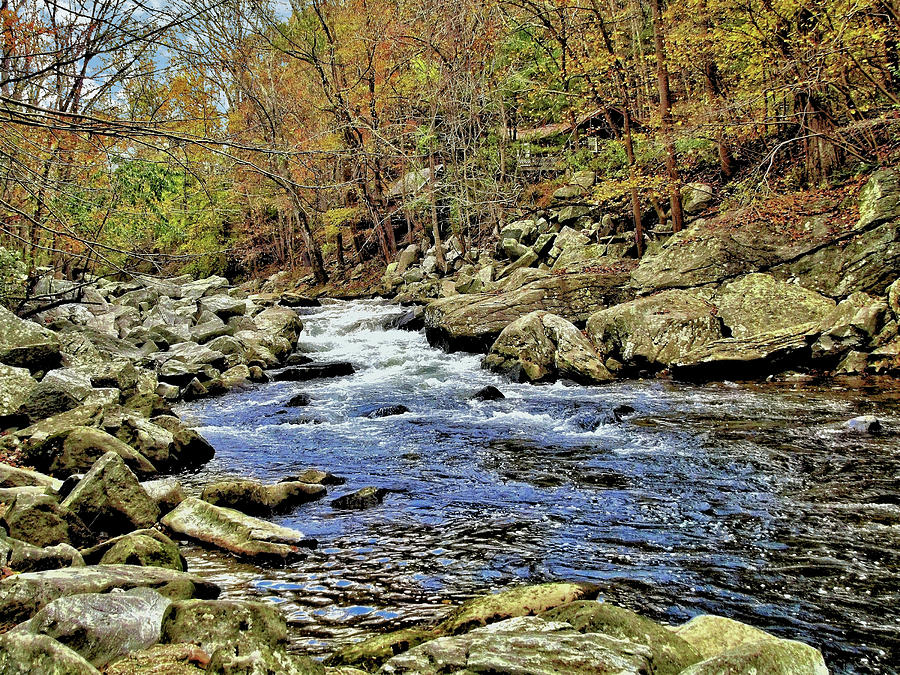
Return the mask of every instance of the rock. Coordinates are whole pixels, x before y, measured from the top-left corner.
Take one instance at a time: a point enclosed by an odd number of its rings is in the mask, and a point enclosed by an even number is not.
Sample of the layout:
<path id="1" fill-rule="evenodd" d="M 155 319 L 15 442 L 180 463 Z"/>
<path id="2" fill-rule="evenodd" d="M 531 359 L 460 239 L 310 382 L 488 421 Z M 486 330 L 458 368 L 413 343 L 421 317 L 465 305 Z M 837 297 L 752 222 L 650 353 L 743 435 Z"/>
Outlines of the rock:
<path id="1" fill-rule="evenodd" d="M 468 601 L 455 610 L 443 621 L 436 628 L 439 633 L 444 635 L 465 633 L 472 629 L 509 618 L 537 615 L 556 607 L 580 600 L 594 599 L 597 595 L 599 589 L 591 584 L 569 583 L 549 583 L 539 585 L 521 586 L 495 594 L 478 597 Z"/>
<path id="2" fill-rule="evenodd" d="M 682 671 L 682 675 L 725 675 L 733 673 L 752 673 L 756 675 L 828 675 L 828 670 L 821 653 L 817 650 L 805 644 L 790 640 L 765 640 L 759 642 L 747 643 L 691 666 Z"/>
<path id="3" fill-rule="evenodd" d="M 810 345 L 817 337 L 816 324 L 803 324 L 794 327 L 744 338 L 727 338 L 710 342 L 689 352 L 672 364 L 672 373 L 676 378 L 689 380 L 728 379 L 758 379 L 774 372 L 803 366 L 809 361 L 811 353 Z"/>
<path id="4" fill-rule="evenodd" d="M 153 417 L 152 426 L 160 428 L 166 431 L 172 439 L 168 451 L 168 463 L 164 464 L 167 469 L 200 467 L 214 457 L 215 451 L 211 444 L 197 432 L 184 424 L 179 418 L 169 415 Z M 162 443 L 166 438 L 160 438 Z"/>
<path id="5" fill-rule="evenodd" d="M 58 598 L 85 593 L 107 593 L 114 589 L 151 588 L 172 599 L 215 598 L 220 592 L 218 586 L 193 575 L 157 567 L 140 567 L 125 565 L 102 565 L 54 570 L 14 575 L 0 581 L 0 616 L 11 622 L 25 621 L 43 607 Z"/>
<path id="6" fill-rule="evenodd" d="M 817 293 L 794 284 L 782 282 L 767 274 L 749 274 L 725 285 L 716 295 L 713 301 L 723 322 L 731 331 L 732 337 L 743 338 L 761 333 L 790 328 L 799 324 L 820 322 L 835 309 L 835 302 Z"/>
<path id="7" fill-rule="evenodd" d="M 379 672 L 385 674 L 406 673 L 435 674 L 448 672 L 485 673 L 505 673 L 547 675 L 554 673 L 615 673 L 619 675 L 650 673 L 650 650 L 645 646 L 595 633 L 582 634 L 575 631 L 566 623 L 548 622 L 536 617 L 518 617 L 474 630 L 465 635 L 439 638 L 422 644 L 387 661 Z"/>
<path id="8" fill-rule="evenodd" d="M 485 352 L 505 327 L 517 319 L 537 310 L 550 312 L 574 323 L 585 322 L 591 314 L 610 305 L 630 300 L 632 296 L 626 288 L 627 275 L 621 274 L 544 275 L 515 289 L 495 295 L 460 295 L 428 303 L 425 312 L 426 334 L 431 344 L 449 351 L 463 350 Z"/>
<path id="9" fill-rule="evenodd" d="M 155 645 L 146 650 L 135 652 L 107 667 L 106 675 L 201 675 L 206 672 L 205 667 L 209 661 L 209 655 L 204 651 L 195 645 L 182 643 L 169 645 Z"/>
<path id="10" fill-rule="evenodd" d="M 18 494 L 0 519 L 0 524 L 5 528 L 10 537 L 26 542 L 41 548 L 63 543 L 79 546 L 83 545 L 91 539 L 91 534 L 82 520 L 74 513 L 57 503 L 55 499 L 48 495 L 40 495 Z"/>
<path id="11" fill-rule="evenodd" d="M 484 401 L 492 401 L 506 399 L 505 395 L 498 389 L 492 385 L 489 385 L 481 389 L 471 396 L 471 400 Z"/>
<path id="12" fill-rule="evenodd" d="M 50 369 L 60 362 L 59 340 L 53 332 L 43 328 L 34 322 L 21 319 L 0 305 L 0 362 L 9 366 L 26 368 L 33 371 Z"/>
<path id="13" fill-rule="evenodd" d="M 98 460 L 64 500 L 62 506 L 78 516 L 93 529 L 99 529 L 115 534 L 120 534 L 136 529 L 150 527 L 154 525 L 160 514 L 159 508 L 143 489 L 134 473 L 127 467 L 121 457 L 113 452 L 108 452 Z"/>
<path id="14" fill-rule="evenodd" d="M 141 482 L 141 486 L 152 500 L 156 503 L 160 510 L 161 515 L 164 515 L 173 509 L 185 499 L 186 495 L 180 482 L 174 478 L 165 478 L 161 479 Z"/>
<path id="15" fill-rule="evenodd" d="M 587 335 L 603 359 L 613 358 L 622 363 L 640 369 L 654 369 L 665 368 L 693 350 L 723 337 L 721 321 L 716 317 L 716 308 L 689 291 L 670 290 L 645 298 L 641 298 L 600 311 L 591 316 L 587 324 Z"/>
<path id="16" fill-rule="evenodd" d="M 728 618 L 712 615 L 700 615 L 673 629 L 676 635 L 690 644 L 704 660 L 744 644 L 753 643 L 765 640 L 779 640 L 776 637 L 754 627 Z"/>
<path id="17" fill-rule="evenodd" d="M 85 561 L 77 549 L 67 544 L 63 543 L 41 548 L 19 540 L 11 539 L 11 552 L 8 563 L 9 567 L 16 572 L 36 572 L 67 567 L 80 567 L 85 565 Z"/>
<path id="18" fill-rule="evenodd" d="M 298 353 L 291 354 L 286 360 L 285 363 L 286 366 L 296 366 L 308 364 L 313 362 L 313 359 L 306 355 Z"/>
<path id="19" fill-rule="evenodd" d="M 308 308 L 321 306 L 320 300 L 294 292 L 284 292 L 279 299 L 279 303 L 285 307 L 293 308 L 300 307 Z"/>
<path id="20" fill-rule="evenodd" d="M 871 415 L 866 415 L 853 418 L 844 423 L 844 427 L 849 430 L 854 432 L 872 434 L 881 432 L 883 428 L 879 419 Z"/>
<path id="21" fill-rule="evenodd" d="M 89 593 L 59 598 L 44 606 L 33 618 L 17 627 L 13 631 L 48 636 L 78 653 L 93 665 L 99 668 L 131 652 L 149 647 L 160 640 L 163 617 L 172 601 L 149 588 L 138 588 L 119 593 Z"/>
<path id="22" fill-rule="evenodd" d="M 99 671 L 76 652 L 45 635 L 37 635 L 21 632 L 14 632 L 0 635 L 0 672 L 6 675 L 100 675 Z"/>
<path id="23" fill-rule="evenodd" d="M 185 561 L 179 550 L 178 546 L 163 534 L 151 530 L 146 534 L 132 533 L 119 538 L 104 554 L 98 564 L 109 565 L 121 564 L 125 565 L 148 566 L 161 567 L 183 572 L 187 571 Z"/>
<path id="24" fill-rule="evenodd" d="M 62 481 L 32 470 L 15 467 L 4 463 L 0 463 L 0 488 L 32 486 L 47 487 L 57 492 L 61 486 Z"/>
<path id="25" fill-rule="evenodd" d="M 557 220 L 560 224 L 567 223 L 571 223 L 578 220 L 583 217 L 590 215 L 591 211 L 590 207 L 586 205 L 569 205 L 560 209 L 557 214 Z"/>
<path id="26" fill-rule="evenodd" d="M 339 509 L 353 509 L 358 510 L 370 508 L 380 505 L 383 501 L 384 497 L 388 494 L 388 490 L 374 487 L 366 487 L 356 492 L 342 496 L 331 501 L 332 508 Z"/>
<path id="27" fill-rule="evenodd" d="M 500 232 L 499 240 L 511 239 L 526 245 L 533 241 L 537 233 L 537 229 L 535 221 L 530 219 L 523 219 L 511 223 L 504 227 Z"/>
<path id="28" fill-rule="evenodd" d="M 156 467 L 138 451 L 102 430 L 93 427 L 77 426 L 49 437 L 38 443 L 25 445 L 24 454 L 30 463 L 56 477 L 63 477 L 88 471 L 96 461 L 108 452 L 112 452 L 120 456 L 131 470 L 141 477 L 148 477 L 157 473 Z"/>
<path id="29" fill-rule="evenodd" d="M 629 247 L 627 244 L 614 244 L 604 243 L 602 244 L 591 244 L 581 247 L 572 246 L 560 252 L 552 266 L 553 272 L 581 272 L 591 268 L 597 268 L 607 264 L 618 263 Z"/>
<path id="30" fill-rule="evenodd" d="M 290 653 L 284 648 L 253 647 L 239 642 L 229 647 L 217 649 L 210 659 L 207 672 L 240 675 L 270 675 L 274 673 L 281 675 L 323 675 L 325 669 L 318 663 L 305 656 Z"/>
<path id="31" fill-rule="evenodd" d="M 368 418 L 380 418 L 404 414 L 410 412 L 409 408 L 401 404 L 380 407 L 365 414 L 364 416 Z"/>
<path id="32" fill-rule="evenodd" d="M 303 407 L 308 406 L 311 402 L 311 398 L 309 394 L 305 393 L 299 393 L 291 398 L 284 404 L 288 407 Z"/>
<path id="33" fill-rule="evenodd" d="M 533 250 L 528 249 L 511 263 L 500 270 L 497 275 L 497 279 L 503 279 L 509 276 L 517 270 L 530 267 L 538 261 L 538 256 Z"/>
<path id="34" fill-rule="evenodd" d="M 316 363 L 293 367 L 288 368 L 274 376 L 273 380 L 277 382 L 282 381 L 304 381 L 321 378 L 339 377 L 353 374 L 355 371 L 354 367 L 349 362 L 334 362 L 332 363 Z"/>
<path id="35" fill-rule="evenodd" d="M 162 518 L 161 523 L 171 531 L 198 541 L 218 547 L 238 555 L 266 562 L 282 563 L 304 557 L 298 547 L 315 547 L 316 543 L 298 531 L 272 524 L 246 515 L 238 511 L 213 505 L 196 498 L 188 497 L 172 511 Z"/>
<path id="36" fill-rule="evenodd" d="M 214 275 L 204 279 L 194 280 L 181 284 L 180 293 L 183 298 L 197 299 L 207 295 L 211 295 L 218 291 L 228 288 L 228 280 L 219 276 Z"/>
<path id="37" fill-rule="evenodd" d="M 424 273 L 422 269 L 418 267 L 415 267 L 408 270 L 403 274 L 402 279 L 405 284 L 413 284 L 422 281 L 425 277 Z"/>
<path id="38" fill-rule="evenodd" d="M 530 249 L 521 243 L 517 239 L 511 238 L 501 239 L 499 248 L 508 259 L 515 260 L 528 253 Z"/>
<path id="39" fill-rule="evenodd" d="M 440 636 L 431 629 L 417 627 L 413 627 L 383 634 L 375 635 L 359 642 L 349 644 L 341 648 L 325 660 L 325 664 L 329 666 L 358 666 L 369 671 L 375 671 L 385 662 L 395 656 L 434 638 Z"/>
<path id="40" fill-rule="evenodd" d="M 518 381 L 545 381 L 563 377 L 583 382 L 592 383 L 613 379 L 590 343 L 574 325 L 564 319 L 546 312 L 536 311 L 514 321 L 505 328 L 494 343 L 483 363 L 490 369 L 509 374 Z"/>
<path id="41" fill-rule="evenodd" d="M 244 315 L 246 311 L 246 302 L 226 295 L 213 295 L 201 298 L 198 302 L 199 310 L 210 312 L 225 320 L 233 316 L 237 316 Z"/>
<path id="42" fill-rule="evenodd" d="M 282 482 L 298 482 L 321 485 L 340 485 L 345 484 L 346 480 L 345 478 L 314 468 L 310 468 L 298 475 L 285 478 Z"/>
<path id="43" fill-rule="evenodd" d="M 303 325 L 298 315 L 294 310 L 283 307 L 273 306 L 262 311 L 253 318 L 254 323 L 260 331 L 268 336 L 286 339 L 292 349 L 296 346 L 299 335 L 303 329 Z"/>
<path id="44" fill-rule="evenodd" d="M 685 213 L 691 215 L 700 213 L 706 209 L 713 201 L 714 193 L 713 187 L 707 184 L 701 183 L 687 183 L 682 186 L 681 191 L 682 208 Z"/>
<path id="45" fill-rule="evenodd" d="M 870 349 L 883 326 L 888 312 L 888 304 L 883 300 L 860 292 L 851 295 L 840 303 L 820 321 L 819 327 L 822 333 L 812 348 L 814 359 L 827 361 L 832 364 L 850 351 L 858 351 Z"/>
<path id="46" fill-rule="evenodd" d="M 77 398 L 64 386 L 55 382 L 40 383 L 31 389 L 25 401 L 15 413 L 33 422 L 67 412 L 79 406 L 81 401 Z"/>
<path id="47" fill-rule="evenodd" d="M 194 343 L 203 344 L 222 336 L 231 336 L 234 332 L 234 328 L 225 324 L 221 319 L 215 318 L 216 319 L 197 324 L 190 328 L 190 338 Z"/>
<path id="48" fill-rule="evenodd" d="M 249 480 L 219 481 L 203 489 L 201 499 L 215 505 L 232 508 L 251 515 L 269 515 L 277 512 L 288 511 L 301 504 L 313 501 L 325 496 L 326 490 L 324 486 L 301 482 L 281 482 L 271 485 L 264 485 L 258 482 Z"/>
<path id="49" fill-rule="evenodd" d="M 38 383 L 32 378 L 28 369 L 8 366 L 0 363 L 0 430 L 4 425 L 2 419 L 16 412 L 29 398 L 32 391 L 37 387 Z"/>
<path id="50" fill-rule="evenodd" d="M 578 631 L 584 633 L 597 633 L 647 646 L 652 654 L 653 672 L 657 675 L 676 675 L 689 666 L 700 661 L 702 657 L 690 644 L 665 627 L 625 609 L 604 602 L 578 601 L 552 609 L 540 615 L 542 619 L 551 622 L 566 622 Z"/>

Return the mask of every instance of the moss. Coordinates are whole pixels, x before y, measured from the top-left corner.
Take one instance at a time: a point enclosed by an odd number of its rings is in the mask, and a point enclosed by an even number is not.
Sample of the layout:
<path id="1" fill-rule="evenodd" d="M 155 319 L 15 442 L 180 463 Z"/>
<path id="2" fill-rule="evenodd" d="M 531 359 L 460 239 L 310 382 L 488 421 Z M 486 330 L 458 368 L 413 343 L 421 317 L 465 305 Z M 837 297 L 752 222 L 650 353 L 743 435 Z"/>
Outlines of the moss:
<path id="1" fill-rule="evenodd" d="M 433 629 L 414 627 L 375 636 L 360 642 L 346 646 L 327 659 L 325 663 L 329 666 L 356 666 L 373 671 L 378 669 L 385 661 L 398 654 L 406 651 L 439 636 Z"/>
<path id="2" fill-rule="evenodd" d="M 177 545 L 163 535 L 158 538 L 142 534 L 132 534 L 124 537 L 110 548 L 102 557 L 100 564 L 121 564 L 162 567 L 179 571 L 185 571 L 183 560 Z"/>

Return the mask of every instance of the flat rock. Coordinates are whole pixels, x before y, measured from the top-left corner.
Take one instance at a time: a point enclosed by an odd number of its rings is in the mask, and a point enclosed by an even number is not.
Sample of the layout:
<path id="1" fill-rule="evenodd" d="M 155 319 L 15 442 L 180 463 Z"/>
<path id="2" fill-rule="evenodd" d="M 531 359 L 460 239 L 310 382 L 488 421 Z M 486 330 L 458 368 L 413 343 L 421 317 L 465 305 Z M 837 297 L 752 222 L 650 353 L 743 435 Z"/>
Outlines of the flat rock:
<path id="1" fill-rule="evenodd" d="M 0 487 L 4 488 L 30 486 L 35 486 L 46 487 L 56 491 L 61 487 L 62 481 L 39 472 L 12 466 L 4 463 L 0 463 Z"/>
<path id="2" fill-rule="evenodd" d="M 4 307 L 0 307 L 0 362 L 9 366 L 26 368 L 30 370 L 42 370 L 54 367 L 60 360 L 59 342 L 56 334 L 31 321 L 21 319 Z"/>
<path id="3" fill-rule="evenodd" d="M 251 515 L 268 515 L 282 511 L 287 511 L 301 504 L 313 501 L 325 496 L 326 490 L 322 485 L 302 482 L 285 481 L 269 485 L 249 480 L 232 480 L 230 481 L 219 481 L 204 488 L 201 499 L 215 505 L 232 508 Z"/>
<path id="4" fill-rule="evenodd" d="M 312 363 L 288 368 L 276 374 L 272 379 L 277 382 L 282 381 L 304 381 L 321 378 L 328 378 L 352 375 L 355 371 L 354 367 L 349 362 L 335 362 L 331 363 Z"/>

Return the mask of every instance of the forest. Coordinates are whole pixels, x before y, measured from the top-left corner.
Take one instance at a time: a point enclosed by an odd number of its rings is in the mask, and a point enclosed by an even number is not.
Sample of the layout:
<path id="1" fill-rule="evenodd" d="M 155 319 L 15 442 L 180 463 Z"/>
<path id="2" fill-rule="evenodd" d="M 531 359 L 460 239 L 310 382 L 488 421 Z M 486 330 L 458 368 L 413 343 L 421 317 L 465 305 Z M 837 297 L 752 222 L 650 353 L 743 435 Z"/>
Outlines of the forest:
<path id="1" fill-rule="evenodd" d="M 456 238 L 464 252 L 495 235 L 506 224 L 546 206 L 554 192 L 579 170 L 596 172 L 588 200 L 616 218 L 633 243 L 629 256 L 640 257 L 656 232 L 678 232 L 684 225 L 680 192 L 692 180 L 711 185 L 722 209 L 756 205 L 764 215 L 771 199 L 839 188 L 897 157 L 900 9 L 895 0 L 566 0 L 290 0 L 181 0 L 148 4 L 124 0 L 3 0 L 0 69 L 0 273 L 4 302 L 12 307 L 32 294 L 42 268 L 52 267 L 66 276 L 179 273 L 246 279 L 283 270 L 324 283 L 361 267 L 383 269 L 405 244 Z"/>

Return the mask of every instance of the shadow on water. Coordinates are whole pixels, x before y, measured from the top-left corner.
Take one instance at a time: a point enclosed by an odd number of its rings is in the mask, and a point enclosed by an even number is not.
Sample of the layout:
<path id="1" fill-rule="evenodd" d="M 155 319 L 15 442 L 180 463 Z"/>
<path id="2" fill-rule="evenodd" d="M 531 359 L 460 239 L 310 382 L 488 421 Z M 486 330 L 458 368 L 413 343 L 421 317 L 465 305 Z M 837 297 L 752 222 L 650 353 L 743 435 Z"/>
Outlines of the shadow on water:
<path id="1" fill-rule="evenodd" d="M 274 480 L 312 465 L 347 477 L 347 485 L 328 489 L 333 497 L 371 484 L 392 490 L 381 507 L 359 512 L 336 512 L 324 501 L 305 505 L 277 521 L 317 538 L 321 545 L 309 558 L 286 569 L 261 569 L 197 547 L 186 549 L 190 566 L 222 583 L 228 597 L 263 597 L 284 607 L 297 646 L 320 654 L 373 631 L 436 619 L 462 598 L 518 583 L 577 578 L 601 584 L 604 598 L 665 622 L 677 623 L 703 612 L 722 614 L 819 647 L 834 673 L 892 672 L 900 656 L 900 391 L 882 383 L 864 388 L 802 384 L 688 386 L 659 381 L 631 382 L 588 388 L 562 383 L 542 387 L 507 383 L 479 369 L 480 357 L 431 350 L 421 334 L 383 328 L 399 309 L 375 302 L 334 303 L 306 316 L 301 348 L 319 360 L 350 360 L 359 371 L 350 377 L 304 383 L 276 383 L 184 406 L 181 411 L 217 447 L 217 458 L 199 473 L 183 476 L 190 490 L 229 474 Z M 878 436 L 853 434 L 842 427 L 847 418 L 870 413 L 878 415 L 887 430 Z M 507 399 L 475 404 L 468 396 L 488 383 L 502 388 Z M 411 412 L 379 419 L 363 417 L 376 406 L 404 404 Z M 285 412 L 284 402 L 302 390 L 312 395 L 310 406 Z M 615 410 L 624 404 L 635 409 L 624 416 Z"/>

